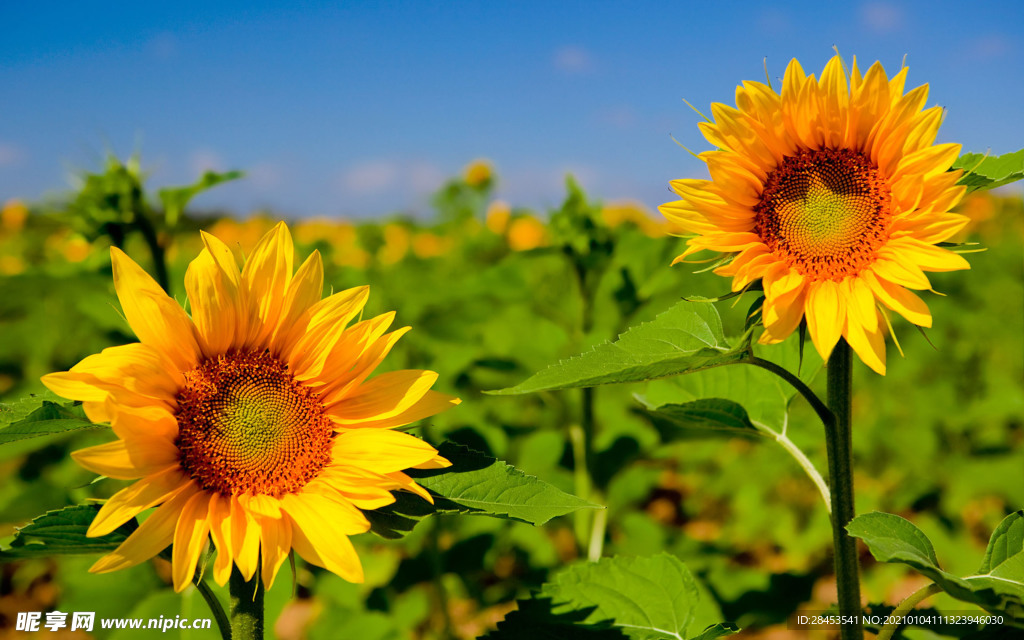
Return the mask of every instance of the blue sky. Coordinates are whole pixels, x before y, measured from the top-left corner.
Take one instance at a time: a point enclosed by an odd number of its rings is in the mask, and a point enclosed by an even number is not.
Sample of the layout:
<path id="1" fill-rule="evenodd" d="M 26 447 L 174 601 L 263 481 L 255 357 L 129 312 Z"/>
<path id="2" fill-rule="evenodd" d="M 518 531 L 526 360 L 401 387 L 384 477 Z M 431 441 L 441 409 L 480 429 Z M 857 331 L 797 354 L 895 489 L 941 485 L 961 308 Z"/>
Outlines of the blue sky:
<path id="1" fill-rule="evenodd" d="M 0 20 L 6 27 L 0 46 L 0 198 L 38 198 L 68 189 L 73 171 L 99 167 L 106 148 L 125 156 L 139 147 L 153 187 L 188 182 L 205 169 L 246 169 L 248 178 L 204 194 L 194 203 L 201 208 L 223 207 L 240 215 L 264 206 L 285 217 L 317 215 L 359 217 L 428 210 L 429 193 L 476 156 L 492 159 L 500 175 L 499 195 L 514 204 L 545 208 L 561 201 L 565 173 L 572 171 L 589 191 L 605 199 L 633 198 L 653 207 L 671 198 L 666 186 L 670 178 L 705 175 L 702 165 L 672 141 L 672 136 L 695 151 L 708 148 L 696 128 L 699 117 L 683 104 L 683 97 L 704 111 L 712 101 L 732 103 L 735 86 L 743 79 L 763 79 L 763 58 L 773 79 L 781 76 L 790 58 L 799 58 L 807 71 L 820 72 L 835 47 L 867 64 L 878 59 L 893 73 L 906 54 L 911 85 L 931 84 L 930 103 L 949 108 L 939 140 L 961 142 L 966 150 L 1008 152 L 1024 146 L 1024 3 L 902 2 L 590 2 L 431 2 L 263 3 L 257 2 L 95 3 L 3 3 Z"/>

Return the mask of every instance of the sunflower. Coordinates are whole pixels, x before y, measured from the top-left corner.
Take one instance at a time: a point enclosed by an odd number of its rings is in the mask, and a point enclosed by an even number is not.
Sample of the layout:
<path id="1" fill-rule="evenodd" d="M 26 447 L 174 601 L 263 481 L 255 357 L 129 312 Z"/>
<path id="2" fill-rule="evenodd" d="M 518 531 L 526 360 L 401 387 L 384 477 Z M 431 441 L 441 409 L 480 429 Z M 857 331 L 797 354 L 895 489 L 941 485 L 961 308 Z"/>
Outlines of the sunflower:
<path id="1" fill-rule="evenodd" d="M 825 359 L 843 336 L 861 359 L 879 374 L 885 374 L 885 329 L 889 324 L 889 309 L 922 328 L 932 326 L 929 308 L 912 290 L 931 290 L 926 271 L 947 271 L 970 268 L 961 256 L 935 245 L 962 230 L 968 218 L 951 212 L 966 190 L 956 184 L 962 172 L 949 170 L 962 148 L 956 144 L 933 144 L 942 119 L 941 107 L 925 108 L 927 84 L 905 93 L 906 67 L 890 80 L 879 62 L 862 75 L 855 60 L 848 76 L 838 55 L 826 65 L 819 80 L 806 75 L 795 58 L 785 72 L 781 95 L 765 84 L 745 81 L 736 91 L 737 109 L 723 104 L 712 104 L 713 121 L 701 123 L 702 133 L 716 149 L 698 155 L 708 166 L 711 180 L 683 179 L 671 182 L 672 190 L 683 199 L 660 206 L 661 212 L 683 233 L 692 234 L 687 249 L 673 264 L 701 249 L 730 254 L 729 261 L 714 272 L 732 278 L 732 290 L 738 292 L 760 278 L 764 294 L 762 344 L 781 342 L 805 321 L 818 353 Z"/>
<path id="2" fill-rule="evenodd" d="M 117 248 L 111 250 L 115 288 L 126 319 L 141 342 L 102 350 L 67 371 L 44 376 L 43 383 L 60 396 L 81 401 L 90 420 L 110 423 L 119 440 L 75 452 L 72 456 L 85 468 L 111 478 L 138 480 L 106 501 L 89 528 L 88 536 L 104 536 L 147 509 L 157 507 L 116 550 L 100 559 L 90 571 L 107 572 L 134 566 L 173 544 L 172 571 L 175 590 L 183 590 L 193 577 L 200 554 L 211 537 L 217 553 L 212 575 L 219 584 L 227 583 L 234 564 L 247 581 L 259 570 L 268 589 L 290 550 L 354 583 L 362 580 L 361 564 L 348 536 L 368 531 L 369 524 L 361 509 L 374 509 L 395 501 L 391 491 L 403 488 L 431 501 L 430 495 L 401 470 L 450 466 L 430 444 L 395 429 L 458 405 L 459 399 L 430 390 L 438 375 L 431 371 L 406 370 L 370 375 L 409 327 L 387 332 L 395 313 L 354 322 L 368 298 L 368 287 L 351 288 L 322 299 L 323 269 L 316 251 L 293 273 L 293 244 L 287 227 L 281 222 L 261 239 L 241 270 L 231 250 L 214 236 L 203 233 L 204 250 L 189 266 L 185 280 L 192 318 L 135 263 Z"/>

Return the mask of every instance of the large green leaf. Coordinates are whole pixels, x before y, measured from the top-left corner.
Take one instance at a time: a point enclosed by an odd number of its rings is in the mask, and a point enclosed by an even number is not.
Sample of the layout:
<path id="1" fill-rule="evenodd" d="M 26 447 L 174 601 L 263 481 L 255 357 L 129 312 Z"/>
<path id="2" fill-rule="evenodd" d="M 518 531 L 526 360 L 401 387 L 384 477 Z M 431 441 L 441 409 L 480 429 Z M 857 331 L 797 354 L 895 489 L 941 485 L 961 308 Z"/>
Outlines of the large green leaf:
<path id="1" fill-rule="evenodd" d="M 83 429 L 102 428 L 107 425 L 91 423 L 85 415 L 80 403 L 66 401 L 48 391 L 6 403 L 0 403 L 0 444 L 31 438 L 46 436 Z"/>
<path id="2" fill-rule="evenodd" d="M 757 429 L 751 422 L 745 408 L 733 401 L 717 398 L 706 398 L 679 404 L 667 404 L 643 411 L 659 432 L 663 441 L 667 442 L 712 434 L 727 436 L 752 437 L 765 434 Z"/>
<path id="3" fill-rule="evenodd" d="M 952 168 L 964 170 L 964 174 L 957 184 L 967 186 L 968 192 L 984 189 L 989 189 L 1011 183 L 1024 178 L 1024 148 L 1015 152 L 1005 154 L 998 156 L 989 156 L 979 153 L 966 153 L 955 161 Z"/>
<path id="4" fill-rule="evenodd" d="M 673 555 L 661 554 L 653 557 L 620 557 L 604 558 L 597 562 L 580 562 L 559 573 L 529 600 L 520 601 L 518 611 L 511 613 L 488 638 L 502 640 L 532 636 L 543 638 L 628 638 L 632 640 L 679 640 L 693 637 L 688 634 L 699 596 L 696 583 L 687 567 Z M 731 625 L 717 624 L 699 633 L 696 638 L 709 640 L 734 633 L 736 629 Z"/>
<path id="5" fill-rule="evenodd" d="M 730 346 L 725 338 L 719 314 L 711 303 L 682 301 L 660 315 L 654 320 L 629 329 L 615 341 L 601 344 L 589 351 L 544 369 L 520 384 L 510 388 L 489 392 L 498 395 L 515 395 L 547 390 L 587 387 L 617 383 L 644 381 L 700 370 L 740 361 L 746 356 L 745 347 L 735 348 Z"/>
<path id="6" fill-rule="evenodd" d="M 34 557 L 46 557 L 65 554 L 88 554 L 107 553 L 117 548 L 138 526 L 134 518 L 107 535 L 91 538 L 85 534 L 100 508 L 98 505 L 77 505 L 49 512 L 36 518 L 32 522 L 16 531 L 13 539 L 8 546 L 0 551 L 0 560 L 9 560 Z"/>
<path id="7" fill-rule="evenodd" d="M 932 546 L 926 535 L 912 523 L 902 517 L 886 513 L 874 512 L 858 516 L 846 526 L 850 535 L 864 540 L 873 556 L 881 562 L 896 562 L 909 565 L 932 580 L 951 596 L 959 600 L 977 605 L 995 614 L 1003 614 L 1008 625 L 1024 628 L 1024 552 L 1018 552 L 995 563 L 1002 553 L 996 550 L 1013 541 L 1019 533 L 1012 521 L 1005 529 L 1001 524 L 994 535 L 984 564 L 989 570 L 973 576 L 958 577 L 940 569 Z"/>
<path id="8" fill-rule="evenodd" d="M 926 535 L 913 523 L 899 516 L 880 512 L 873 512 L 856 517 L 846 528 L 851 536 L 863 539 L 876 559 L 882 562 L 901 562 L 922 570 L 939 570 L 938 563 L 932 544 Z"/>
<path id="9" fill-rule="evenodd" d="M 399 537 L 410 530 L 420 518 L 433 513 L 458 513 L 505 518 L 540 525 L 555 517 L 581 509 L 602 508 L 597 505 L 565 492 L 533 476 L 528 475 L 505 463 L 461 445 L 449 442 L 439 446 L 439 453 L 453 463 L 451 467 L 437 470 L 408 470 L 408 474 L 434 495 L 434 506 L 417 497 L 399 493 L 394 504 L 367 513 L 373 531 L 387 538 Z"/>
<path id="10" fill-rule="evenodd" d="M 996 528 L 990 538 L 979 573 L 983 574 L 991 572 L 1012 557 L 1024 553 L 1024 510 L 1019 510 L 1006 517 Z"/>

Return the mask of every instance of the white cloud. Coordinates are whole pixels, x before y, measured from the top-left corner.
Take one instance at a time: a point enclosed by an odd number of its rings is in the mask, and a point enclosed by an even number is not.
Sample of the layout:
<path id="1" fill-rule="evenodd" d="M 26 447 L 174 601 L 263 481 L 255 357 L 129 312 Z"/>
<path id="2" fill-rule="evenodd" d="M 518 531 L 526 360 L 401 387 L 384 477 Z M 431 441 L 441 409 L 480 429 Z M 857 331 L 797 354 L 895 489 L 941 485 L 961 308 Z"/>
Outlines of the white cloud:
<path id="1" fill-rule="evenodd" d="M 255 190 L 262 192 L 274 191 L 282 185 L 284 177 L 284 171 L 280 166 L 267 162 L 263 162 L 255 165 L 245 171 L 245 181 Z"/>
<path id="2" fill-rule="evenodd" d="M 207 171 L 221 172 L 225 171 L 225 163 L 220 155 L 216 152 L 210 149 L 197 149 L 190 154 L 188 160 L 188 167 L 191 174 L 197 176 Z"/>
<path id="3" fill-rule="evenodd" d="M 351 166 L 341 172 L 336 186 L 343 195 L 354 197 L 375 196 L 387 192 L 408 197 L 418 197 L 432 193 L 438 189 L 449 175 L 436 165 L 430 162 L 421 160 L 411 161 L 382 159 L 365 161 Z"/>
<path id="4" fill-rule="evenodd" d="M 861 5 L 860 9 L 861 19 L 866 28 L 876 33 L 885 33 L 899 29 L 903 23 L 903 13 L 902 9 L 892 4 L 881 2 L 869 2 Z"/>
<path id="5" fill-rule="evenodd" d="M 579 74 L 591 72 L 594 66 L 593 58 L 589 51 L 579 46 L 564 46 L 555 51 L 553 63 L 557 70 L 571 74 Z"/>
<path id="6" fill-rule="evenodd" d="M 966 57 L 975 60 L 987 60 L 1001 57 L 1009 53 L 1013 48 L 1010 42 L 1003 35 L 997 34 L 989 34 L 976 39 L 970 42 L 966 48 Z"/>
<path id="7" fill-rule="evenodd" d="M 502 180 L 499 184 L 497 196 L 514 203 L 545 209 L 558 207 L 566 197 L 566 175 L 572 175 L 579 184 L 588 192 L 600 183 L 600 173 L 592 167 L 573 163 L 567 163 L 558 166 L 518 168 L 510 170 L 502 175 Z"/>
<path id="8" fill-rule="evenodd" d="M 410 186 L 417 195 L 429 194 L 434 192 L 441 187 L 447 177 L 443 171 L 437 166 L 428 162 L 415 162 L 408 169 L 408 182 Z"/>
<path id="9" fill-rule="evenodd" d="M 18 147 L 12 144 L 0 142 L 0 167 L 11 167 L 19 165 L 24 160 L 25 156 L 24 152 Z"/>
<path id="10" fill-rule="evenodd" d="M 376 194 L 395 186 L 398 181 L 400 170 L 397 164 L 391 161 L 370 161 L 351 167 L 343 172 L 340 179 L 340 187 L 347 193 L 358 195 L 365 195 Z"/>

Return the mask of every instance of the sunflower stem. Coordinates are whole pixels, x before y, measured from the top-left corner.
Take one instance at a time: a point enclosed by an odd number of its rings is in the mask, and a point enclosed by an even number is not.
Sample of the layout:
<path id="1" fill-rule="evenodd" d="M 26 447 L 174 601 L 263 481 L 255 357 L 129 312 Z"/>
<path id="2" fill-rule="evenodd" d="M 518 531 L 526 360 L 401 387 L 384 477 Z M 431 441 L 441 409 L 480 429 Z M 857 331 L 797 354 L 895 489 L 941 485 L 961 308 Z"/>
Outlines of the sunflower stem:
<path id="1" fill-rule="evenodd" d="M 198 591 L 202 596 L 210 609 L 217 624 L 222 640 L 232 640 L 231 621 L 229 620 L 221 602 L 203 578 L 200 572 L 196 572 L 193 581 Z"/>
<path id="2" fill-rule="evenodd" d="M 237 567 L 233 567 L 229 582 L 231 640 L 264 640 L 264 589 L 260 575 L 261 570 L 257 569 L 251 580 L 246 581 Z"/>
<path id="3" fill-rule="evenodd" d="M 772 362 L 750 354 L 746 359 L 739 362 L 756 366 L 771 372 L 778 376 L 788 383 L 807 400 L 828 431 L 835 418 L 831 410 L 800 378 L 784 368 Z"/>
<path id="4" fill-rule="evenodd" d="M 841 640 L 863 640 L 863 630 L 861 622 L 861 607 L 856 540 L 846 532 L 846 526 L 855 516 L 854 498 L 851 417 L 852 373 L 851 348 L 841 337 L 828 360 L 827 369 L 827 402 L 835 420 L 826 425 L 826 439 L 831 490 L 834 555 L 837 584 L 839 612 L 844 622 L 841 626 Z"/>

